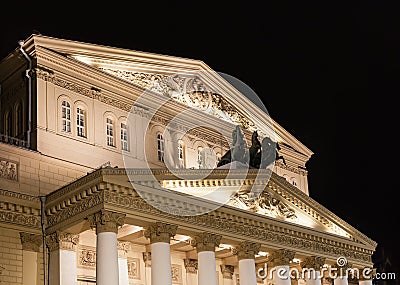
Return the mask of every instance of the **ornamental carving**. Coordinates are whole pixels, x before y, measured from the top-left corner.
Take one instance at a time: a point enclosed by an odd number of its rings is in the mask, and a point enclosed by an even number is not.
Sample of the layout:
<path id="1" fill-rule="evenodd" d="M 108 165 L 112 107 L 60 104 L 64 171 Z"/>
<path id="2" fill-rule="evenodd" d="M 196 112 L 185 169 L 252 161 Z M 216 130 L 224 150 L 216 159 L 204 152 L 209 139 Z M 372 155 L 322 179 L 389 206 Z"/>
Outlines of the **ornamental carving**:
<path id="1" fill-rule="evenodd" d="M 127 258 L 128 251 L 129 251 L 131 247 L 131 243 L 127 241 L 117 241 L 118 257 L 121 258 Z"/>
<path id="2" fill-rule="evenodd" d="M 313 256 L 308 256 L 310 257 L 306 257 L 300 264 L 301 267 L 304 268 L 312 268 L 316 270 L 319 270 L 325 263 L 325 257 Z"/>
<path id="3" fill-rule="evenodd" d="M 238 260 L 247 259 L 254 259 L 256 254 L 259 252 L 261 245 L 262 244 L 253 242 L 249 242 L 243 241 L 245 242 L 240 242 L 239 245 L 234 248 L 233 249 L 233 254 L 237 255 L 238 259 Z"/>
<path id="4" fill-rule="evenodd" d="M 268 257 L 268 262 L 271 262 L 275 268 L 275 266 L 288 266 L 293 259 L 295 254 L 295 252 L 290 250 L 283 249 L 279 249 L 272 252 Z"/>
<path id="5" fill-rule="evenodd" d="M 20 225 L 25 226 L 32 228 L 39 228 L 41 227 L 40 218 L 39 216 L 30 215 L 16 212 L 13 212 L 0 210 L 0 222 L 4 222 L 7 223 Z"/>
<path id="6" fill-rule="evenodd" d="M 115 70 L 107 68 L 99 68 L 108 73 L 149 90 L 168 97 L 180 103 L 236 125 L 238 124 L 250 131 L 257 130 L 256 124 L 244 115 L 221 95 L 211 91 L 209 87 L 196 75 L 184 77 L 180 75 L 172 75 L 172 76 L 150 73 L 124 71 L 120 70 Z"/>
<path id="7" fill-rule="evenodd" d="M 80 246 L 78 250 L 78 267 L 91 269 L 95 269 L 96 267 L 96 248 L 94 247 L 84 246 Z"/>
<path id="8" fill-rule="evenodd" d="M 172 264 L 171 267 L 171 271 L 172 283 L 175 284 L 182 284 L 182 270 L 181 265 L 176 264 Z"/>
<path id="9" fill-rule="evenodd" d="M 46 243 L 49 248 L 50 251 L 52 251 L 60 249 L 66 250 L 75 251 L 76 247 L 76 246 L 79 242 L 79 236 L 80 235 L 63 232 L 57 231 L 46 236 Z"/>
<path id="10" fill-rule="evenodd" d="M 184 265 L 186 269 L 186 273 L 188 273 L 197 274 L 198 266 L 198 260 L 194 259 L 184 259 Z"/>
<path id="11" fill-rule="evenodd" d="M 18 164 L 15 162 L 10 161 L 2 158 L 0 158 L 0 178 L 1 178 L 13 181 L 18 181 L 18 174 L 17 170 L 18 168 Z"/>
<path id="12" fill-rule="evenodd" d="M 104 232 L 112 232 L 117 233 L 118 231 L 118 227 L 122 226 L 124 224 L 125 214 L 122 214 L 101 209 L 100 211 L 93 214 L 86 218 L 89 222 L 91 228 L 96 228 L 96 234 L 98 234 Z"/>
<path id="13" fill-rule="evenodd" d="M 289 207 L 281 200 L 276 197 L 270 193 L 266 191 L 260 194 L 252 192 L 241 192 L 239 191 L 232 197 L 228 204 L 239 208 L 266 215 L 273 217 L 276 217 L 291 221 L 296 221 L 297 217 L 294 210 Z"/>
<path id="14" fill-rule="evenodd" d="M 211 233 L 199 233 L 191 239 L 191 245 L 196 248 L 197 252 L 208 251 L 216 252 L 215 251 L 215 247 L 219 246 L 222 236 L 220 235 L 215 234 Z"/>
<path id="15" fill-rule="evenodd" d="M 233 279 L 234 270 L 234 266 L 233 265 L 229 265 L 221 264 L 220 267 L 221 272 L 224 279 Z"/>
<path id="16" fill-rule="evenodd" d="M 150 239 L 150 242 L 153 243 L 159 242 L 170 243 L 170 241 L 171 237 L 175 236 L 178 226 L 159 222 L 155 222 L 157 223 L 153 224 L 146 228 L 144 234 L 146 238 Z"/>
<path id="17" fill-rule="evenodd" d="M 144 262 L 146 267 L 151 267 L 151 252 L 142 252 Z"/>
<path id="18" fill-rule="evenodd" d="M 129 278 L 134 279 L 140 279 L 140 263 L 138 258 L 129 258 L 127 259 L 128 269 L 128 274 Z"/>
<path id="19" fill-rule="evenodd" d="M 40 251 L 40 246 L 42 245 L 43 241 L 42 236 L 40 235 L 22 232 L 20 232 L 20 237 L 23 251 L 24 250 L 38 252 Z"/>

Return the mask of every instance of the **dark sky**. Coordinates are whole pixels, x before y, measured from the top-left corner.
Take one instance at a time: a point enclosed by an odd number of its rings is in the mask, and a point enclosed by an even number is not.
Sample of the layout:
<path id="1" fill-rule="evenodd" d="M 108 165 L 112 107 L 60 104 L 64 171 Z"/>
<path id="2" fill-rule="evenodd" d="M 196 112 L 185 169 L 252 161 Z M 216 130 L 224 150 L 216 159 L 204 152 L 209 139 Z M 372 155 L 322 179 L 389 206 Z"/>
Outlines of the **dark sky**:
<path id="1" fill-rule="evenodd" d="M 41 11 L 38 3 L 17 6 L 1 12 L 0 53 L 2 57 L 18 46 L 18 41 L 26 38 L 35 30 L 44 35 L 111 46 L 203 60 L 207 64 L 216 71 L 225 73 L 238 78 L 254 90 L 263 101 L 271 117 L 311 149 L 315 153 L 308 163 L 310 196 L 377 242 L 397 267 L 400 263 L 400 248 L 396 232 L 399 216 L 396 194 L 398 190 L 395 154 L 398 148 L 395 136 L 398 129 L 393 123 L 398 121 L 395 100 L 398 95 L 390 88 L 389 80 L 395 82 L 399 64 L 398 4 L 379 1 L 366 0 L 343 5 L 329 1 L 268 1 L 264 6 L 248 1 L 243 4 L 218 4 L 203 2 L 194 3 L 165 1 L 162 5 L 149 1 L 139 4 L 132 1 L 132 7 L 117 5 L 84 9 L 79 5 L 58 6 L 52 11 Z"/>

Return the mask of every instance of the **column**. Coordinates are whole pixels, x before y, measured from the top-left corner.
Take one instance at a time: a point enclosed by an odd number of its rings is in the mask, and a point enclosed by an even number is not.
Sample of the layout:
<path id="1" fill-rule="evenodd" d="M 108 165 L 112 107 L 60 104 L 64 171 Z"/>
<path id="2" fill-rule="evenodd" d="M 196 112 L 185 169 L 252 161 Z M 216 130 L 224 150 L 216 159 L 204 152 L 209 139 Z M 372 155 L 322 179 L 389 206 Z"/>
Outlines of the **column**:
<path id="1" fill-rule="evenodd" d="M 58 231 L 46 236 L 46 243 L 49 249 L 49 285 L 62 285 L 77 284 L 77 268 L 76 247 L 79 242 L 79 235 L 63 232 Z"/>
<path id="2" fill-rule="evenodd" d="M 145 264 L 145 284 L 151 284 L 151 252 L 142 252 L 144 264 Z"/>
<path id="3" fill-rule="evenodd" d="M 222 274 L 223 280 L 223 285 L 234 285 L 235 283 L 233 278 L 234 270 L 234 266 L 232 265 L 228 265 L 222 264 L 221 263 L 220 268 Z"/>
<path id="4" fill-rule="evenodd" d="M 129 285 L 128 264 L 127 255 L 131 245 L 130 242 L 126 242 L 118 241 L 117 243 L 118 253 L 118 257 L 119 277 L 119 285 Z"/>
<path id="5" fill-rule="evenodd" d="M 191 241 L 191 245 L 195 247 L 197 251 L 198 255 L 198 285 L 217 285 L 216 267 L 215 254 L 215 247 L 219 246 L 222 236 L 210 233 L 200 233 L 194 237 Z"/>
<path id="6" fill-rule="evenodd" d="M 87 218 L 92 228 L 96 228 L 96 285 L 103 285 L 118 284 L 119 280 L 118 252 L 117 245 L 117 236 L 118 228 L 124 224 L 125 215 L 118 213 L 109 211 L 102 209 L 102 210 L 92 215 Z"/>
<path id="7" fill-rule="evenodd" d="M 334 266 L 335 270 L 331 273 L 335 275 L 334 281 L 334 285 L 348 285 L 348 274 L 347 270 L 352 267 L 352 265 L 346 261 L 346 263 L 338 265 L 340 264 L 336 263 Z"/>
<path id="8" fill-rule="evenodd" d="M 252 285 L 256 284 L 255 256 L 259 251 L 261 245 L 259 243 L 249 242 L 241 242 L 233 251 L 234 254 L 237 255 L 239 263 L 239 280 L 241 285 Z"/>
<path id="9" fill-rule="evenodd" d="M 152 268 L 151 273 L 151 285 L 171 285 L 172 283 L 171 265 L 170 248 L 170 241 L 171 237 L 175 236 L 177 230 L 177 226 L 159 222 L 157 222 L 149 226 L 145 231 L 145 237 L 150 239 L 151 247 L 151 264 Z"/>
<path id="10" fill-rule="evenodd" d="M 363 269 L 359 271 L 359 278 L 358 276 L 359 281 L 359 285 L 373 285 L 372 280 L 374 276 L 375 274 L 376 276 L 376 269 L 369 267 L 364 267 Z"/>
<path id="11" fill-rule="evenodd" d="M 289 267 L 290 263 L 294 257 L 295 253 L 294 251 L 283 249 L 278 250 L 274 251 L 269 255 L 268 260 L 272 266 L 271 271 L 272 269 L 272 277 L 274 281 L 275 285 L 291 285 L 290 273 L 290 269 Z"/>
<path id="12" fill-rule="evenodd" d="M 42 236 L 40 235 L 33 234 L 21 232 L 20 236 L 22 247 L 22 268 L 23 266 L 22 275 L 22 285 L 34 285 L 39 284 L 38 263 L 38 255 L 43 242 L 42 240 Z"/>
<path id="13" fill-rule="evenodd" d="M 194 259 L 191 259 L 187 258 L 189 259 L 184 259 L 184 264 L 186 271 L 186 284 L 189 285 L 197 285 L 197 278 L 198 264 L 198 260 Z"/>
<path id="14" fill-rule="evenodd" d="M 321 275 L 321 271 L 320 271 L 325 262 L 325 257 L 311 256 L 310 257 L 306 257 L 300 264 L 302 268 L 302 272 L 304 272 L 304 278 L 306 282 L 306 285 L 322 285 L 321 281 L 322 277 Z"/>

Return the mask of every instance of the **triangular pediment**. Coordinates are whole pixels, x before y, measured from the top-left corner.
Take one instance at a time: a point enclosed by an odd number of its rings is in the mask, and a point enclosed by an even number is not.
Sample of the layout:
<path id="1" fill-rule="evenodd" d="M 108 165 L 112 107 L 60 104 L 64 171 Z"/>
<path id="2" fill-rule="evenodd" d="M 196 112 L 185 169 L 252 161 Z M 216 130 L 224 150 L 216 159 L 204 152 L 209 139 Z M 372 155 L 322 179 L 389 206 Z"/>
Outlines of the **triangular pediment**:
<path id="1" fill-rule="evenodd" d="M 169 96 L 178 102 L 233 124 L 240 125 L 251 132 L 255 130 L 259 132 L 260 138 L 268 136 L 294 150 L 303 156 L 302 160 L 307 161 L 314 153 L 304 145 L 276 122 L 263 110 L 225 79 L 221 73 L 216 72 L 201 60 L 197 60 L 137 51 L 54 38 L 37 35 L 33 35 L 26 42 L 30 44 L 29 48 L 37 53 L 51 53 L 75 64 L 81 64 L 81 68 L 95 69 L 102 74 L 113 77 L 117 80 L 121 80 L 134 86 L 165 96 Z"/>

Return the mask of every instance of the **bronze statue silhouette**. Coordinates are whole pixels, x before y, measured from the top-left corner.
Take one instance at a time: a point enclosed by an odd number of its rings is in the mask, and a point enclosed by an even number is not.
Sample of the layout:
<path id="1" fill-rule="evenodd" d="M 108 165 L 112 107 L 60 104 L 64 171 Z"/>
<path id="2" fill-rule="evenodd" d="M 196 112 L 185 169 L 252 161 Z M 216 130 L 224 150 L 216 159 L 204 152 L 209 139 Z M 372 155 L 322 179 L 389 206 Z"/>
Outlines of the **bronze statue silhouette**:
<path id="1" fill-rule="evenodd" d="M 277 160 L 278 160 L 282 159 L 284 164 L 287 165 L 283 156 L 279 156 L 278 151 L 279 149 L 280 151 L 280 147 L 278 143 L 273 141 L 269 137 L 265 137 L 262 142 L 261 147 L 261 159 L 260 168 L 264 169 Z"/>
<path id="2" fill-rule="evenodd" d="M 249 149 L 250 160 L 249 163 L 250 167 L 258 168 L 260 167 L 261 159 L 261 144 L 258 138 L 258 132 L 256 131 L 254 131 L 252 135 L 252 144 Z"/>
<path id="3" fill-rule="evenodd" d="M 219 167 L 226 164 L 231 162 L 236 161 L 246 164 L 248 164 L 249 156 L 248 151 L 247 144 L 244 138 L 244 134 L 242 132 L 240 128 L 241 127 L 237 125 L 233 131 L 232 134 L 232 143 L 233 147 L 224 154 L 221 158 L 217 165 L 217 167 Z"/>

